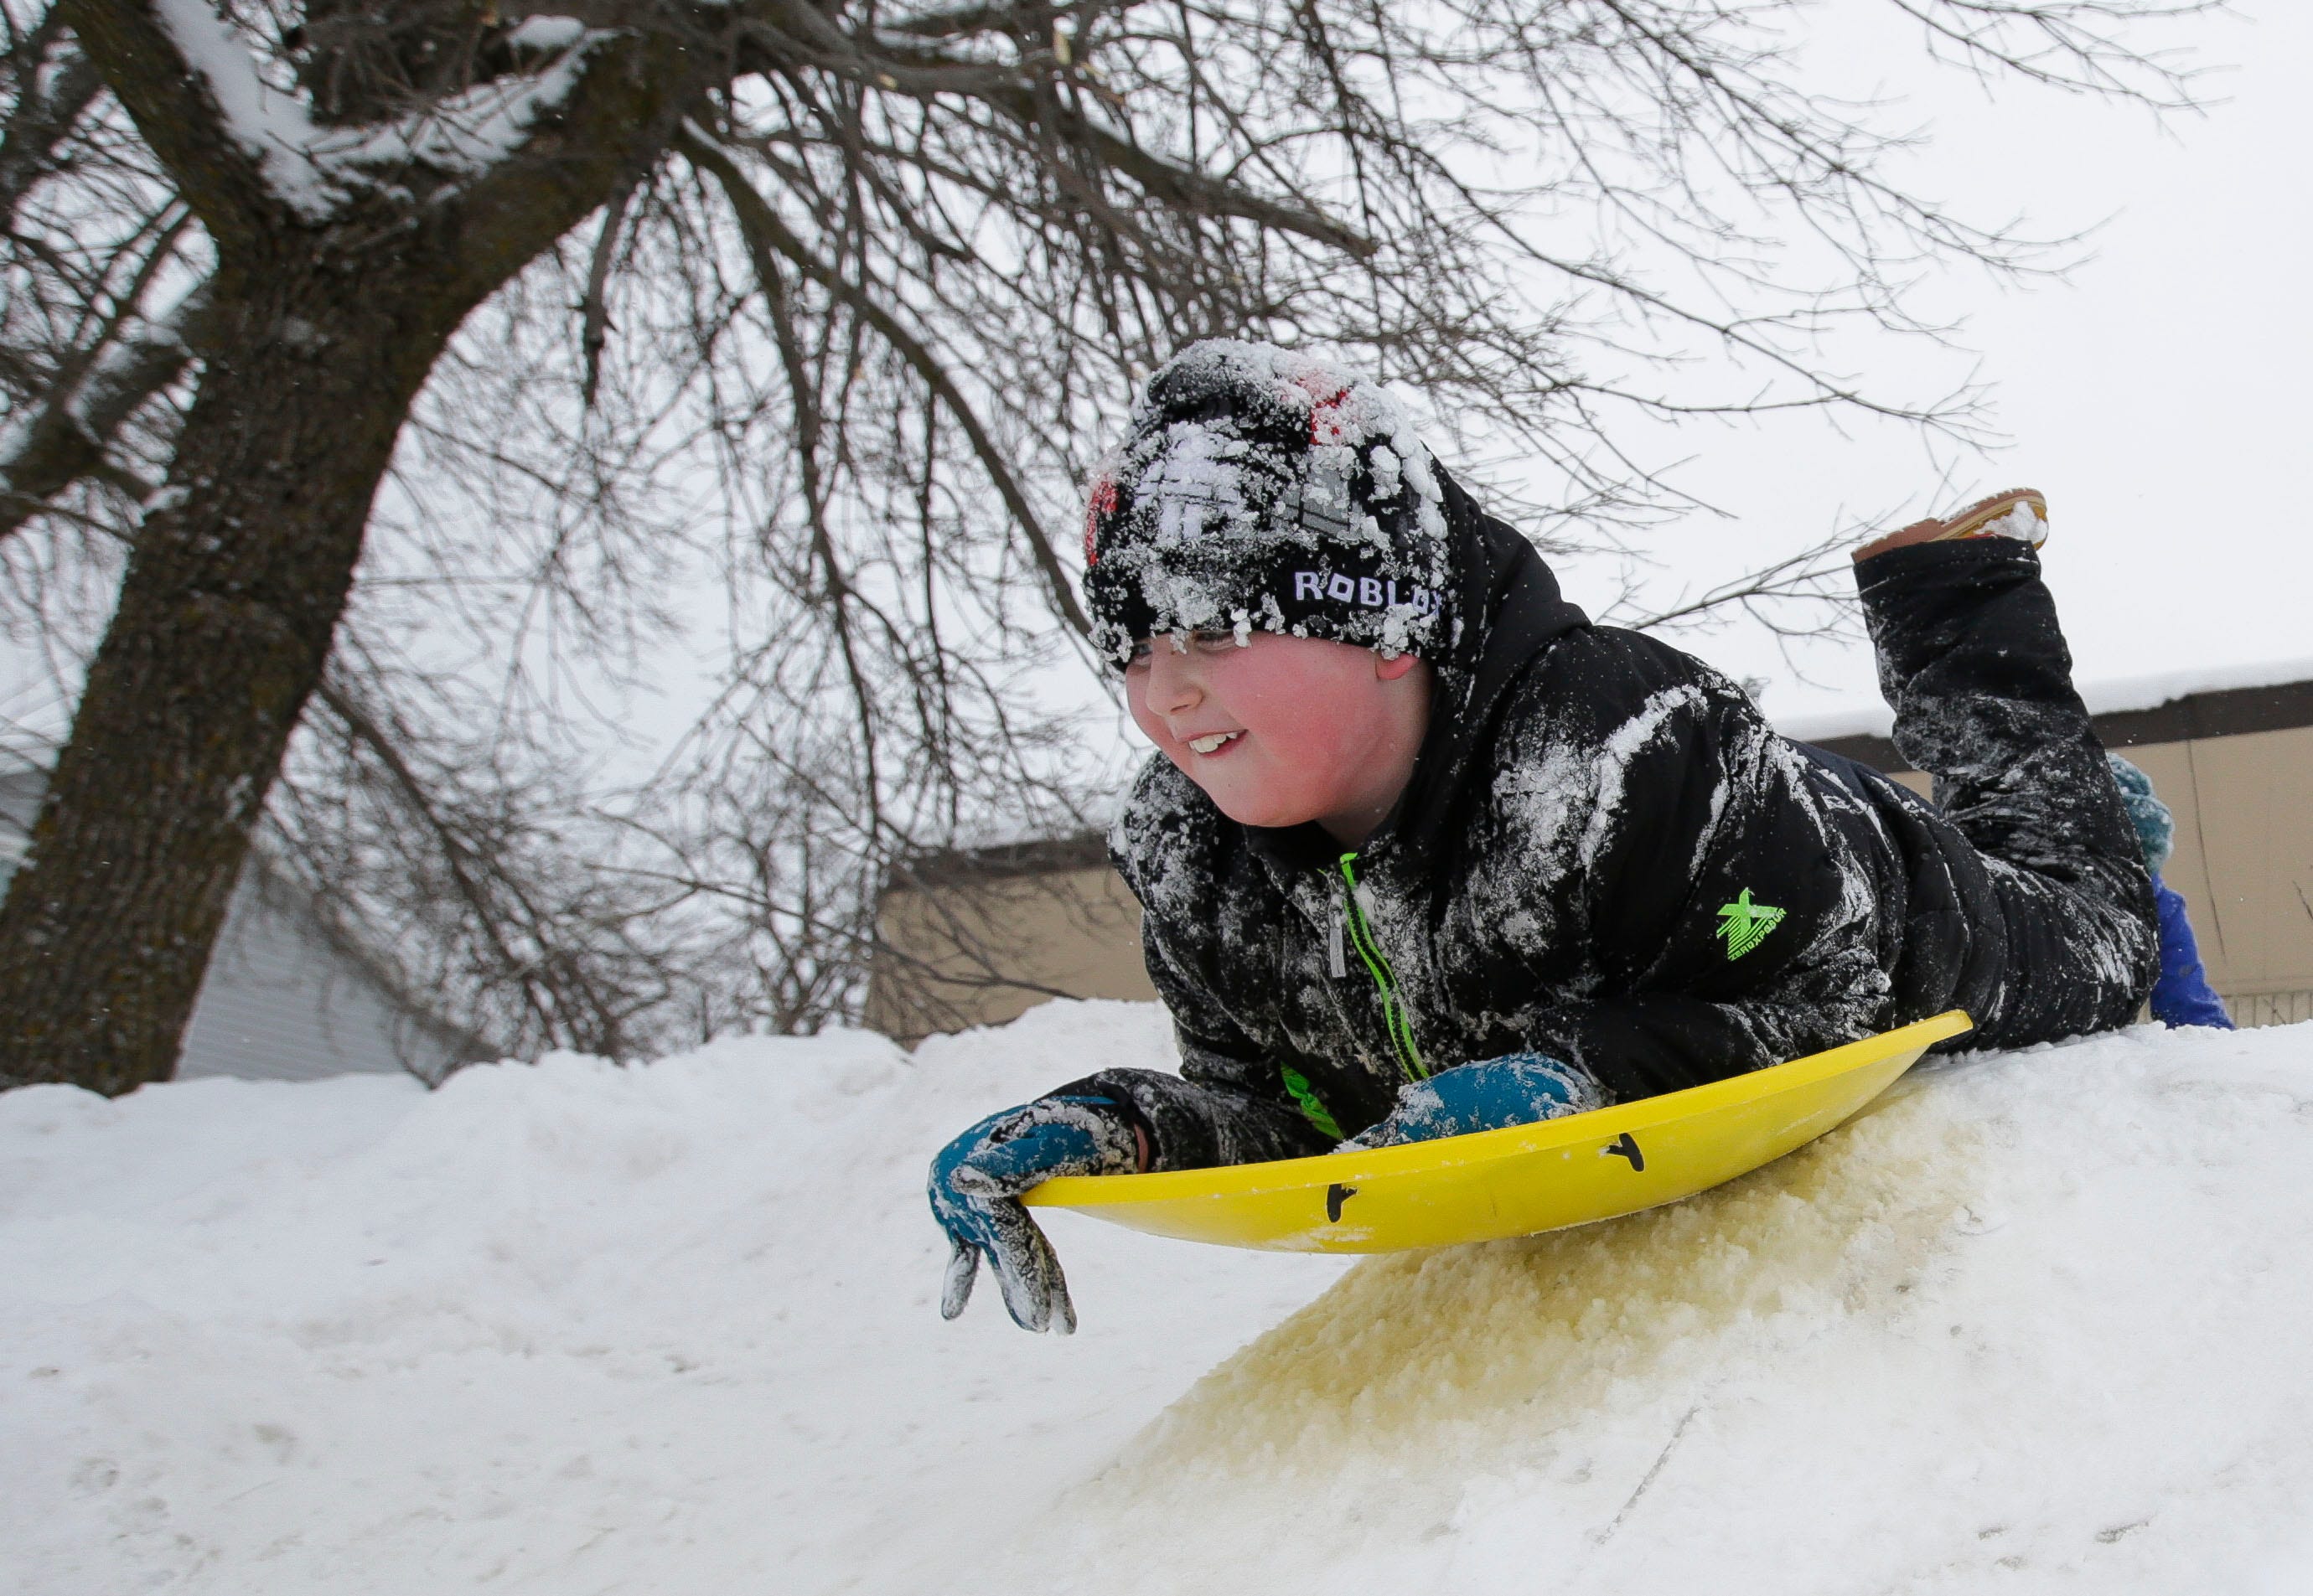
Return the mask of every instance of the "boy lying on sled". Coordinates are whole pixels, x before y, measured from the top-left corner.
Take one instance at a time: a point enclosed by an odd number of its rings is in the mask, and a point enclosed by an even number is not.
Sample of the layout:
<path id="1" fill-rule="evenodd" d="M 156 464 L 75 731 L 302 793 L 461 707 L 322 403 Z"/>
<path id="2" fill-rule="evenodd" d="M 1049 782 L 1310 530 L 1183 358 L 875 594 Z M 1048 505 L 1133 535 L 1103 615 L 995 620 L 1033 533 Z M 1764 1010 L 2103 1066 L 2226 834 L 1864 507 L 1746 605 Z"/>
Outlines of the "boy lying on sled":
<path id="1" fill-rule="evenodd" d="M 2045 504 L 2019 490 L 1865 544 L 1855 569 L 1900 751 L 1936 780 L 1932 805 L 1868 767 L 1776 735 L 1742 691 L 1702 662 L 1649 636 L 1591 624 L 1526 539 L 1481 510 L 1432 457 L 1378 386 L 1276 346 L 1217 340 L 1191 346 L 1156 373 L 1090 492 L 1086 585 L 1098 645 L 1121 668 L 1133 720 L 1156 747 L 1111 837 L 1113 862 L 1143 905 L 1146 964 L 1178 1028 L 1182 1074 L 1105 1069 L 972 1127 L 934 1160 L 930 1204 L 954 1244 L 942 1311 L 961 1311 L 984 1251 L 1020 1326 L 1069 1331 L 1075 1322 L 1058 1259 L 1016 1196 L 1052 1175 L 1174 1171 L 1495 1129 L 1690 1086 L 1816 1051 L 1954 1007 L 1975 1018 L 1974 1046 L 2014 1047 L 2124 1025 L 2144 1002 L 2156 971 L 2157 917 L 2143 851 L 2080 698 L 2039 563 Z"/>

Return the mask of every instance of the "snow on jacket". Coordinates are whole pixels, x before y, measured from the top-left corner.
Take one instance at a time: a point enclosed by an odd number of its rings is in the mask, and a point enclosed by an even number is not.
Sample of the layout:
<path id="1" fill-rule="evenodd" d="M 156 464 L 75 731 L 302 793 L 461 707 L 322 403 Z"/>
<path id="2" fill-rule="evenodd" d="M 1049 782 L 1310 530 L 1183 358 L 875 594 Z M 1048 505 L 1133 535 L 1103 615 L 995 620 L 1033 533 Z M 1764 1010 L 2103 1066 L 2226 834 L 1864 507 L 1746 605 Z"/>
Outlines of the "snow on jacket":
<path id="1" fill-rule="evenodd" d="M 1383 1118 L 1405 1081 L 1469 1061 L 1531 1050 L 1581 1065 L 1619 1100 L 1644 1097 L 1770 1065 L 1939 1011 L 1991 972 L 1967 934 L 1966 902 L 1983 890 L 1981 861 L 1932 808 L 1883 777 L 1781 738 L 1723 675 L 1657 638 L 1589 623 L 1529 545 L 1448 484 L 1468 606 L 1486 628 L 1473 669 L 1441 669 L 1428 735 L 1400 803 L 1363 849 L 1350 854 L 1315 824 L 1271 830 L 1234 823 L 1161 755 L 1145 768 L 1110 839 L 1114 864 L 1143 905 L 1147 968 L 1179 1031 L 1182 1076 L 1112 1070 L 1070 1084 L 1125 1101 L 1153 1136 L 1156 1167 L 1190 1167 L 1315 1153 Z"/>

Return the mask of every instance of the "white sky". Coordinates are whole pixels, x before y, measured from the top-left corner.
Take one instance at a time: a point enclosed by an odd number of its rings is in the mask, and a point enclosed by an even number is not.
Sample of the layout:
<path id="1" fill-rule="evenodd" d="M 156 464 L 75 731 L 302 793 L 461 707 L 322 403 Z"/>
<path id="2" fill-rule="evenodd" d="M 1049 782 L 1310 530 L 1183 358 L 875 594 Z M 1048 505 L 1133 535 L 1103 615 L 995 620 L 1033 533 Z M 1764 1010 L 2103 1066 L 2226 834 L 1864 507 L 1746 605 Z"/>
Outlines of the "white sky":
<path id="1" fill-rule="evenodd" d="M 2159 127 L 2143 111 L 2006 89 L 1994 101 L 1955 74 L 1933 102 L 1913 92 L 1904 106 L 1932 121 L 1932 145 L 1916 155 L 1919 187 L 1952 197 L 1980 221 L 2022 214 L 2030 231 L 2052 235 L 2109 220 L 2071 281 L 2012 291 L 1956 276 L 1935 291 L 1967 324 L 1962 335 L 1992 386 L 1993 422 L 2013 443 L 1997 457 L 1959 456 L 1946 492 L 1917 441 L 1890 434 L 1843 439 L 1824 430 L 1707 431 L 1682 482 L 1733 513 L 1732 523 L 1703 518 L 1664 534 L 1658 552 L 1683 570 L 1725 571 L 1820 536 L 1844 517 L 1897 504 L 1913 515 L 1954 507 L 1982 492 L 2029 484 L 2050 495 L 2053 532 L 2046 566 L 2083 683 L 2304 658 L 2313 648 L 2304 612 L 2313 588 L 2313 548 L 2301 488 L 2313 412 L 2303 369 L 2313 345 L 2313 295 L 2305 287 L 2313 197 L 2297 174 L 2309 146 L 2300 79 L 2313 53 L 2313 8 L 2282 0 L 2248 0 L 2240 21 L 2212 17 L 2175 31 L 2200 41 L 2204 95 L 2224 102 Z M 1810 648 L 1801 681 L 1762 628 L 1741 625 L 1685 645 L 1734 674 L 1768 677 L 1764 706 L 1779 721 L 1878 705 L 1867 650 Z M 1892 57 L 1887 81 L 1921 86 L 1917 66 Z M 1596 598 L 1570 573 L 1570 596 Z"/>

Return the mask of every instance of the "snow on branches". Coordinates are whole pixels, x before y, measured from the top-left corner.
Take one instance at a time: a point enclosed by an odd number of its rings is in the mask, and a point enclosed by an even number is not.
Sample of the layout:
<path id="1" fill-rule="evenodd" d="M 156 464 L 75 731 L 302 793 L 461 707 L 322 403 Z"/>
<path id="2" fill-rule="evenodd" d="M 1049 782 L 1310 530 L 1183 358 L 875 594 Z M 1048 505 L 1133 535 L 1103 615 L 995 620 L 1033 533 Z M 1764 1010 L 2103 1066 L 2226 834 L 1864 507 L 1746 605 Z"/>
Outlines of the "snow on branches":
<path id="1" fill-rule="evenodd" d="M 207 0 L 152 0 L 154 14 L 207 92 L 231 141 L 255 162 L 271 197 L 308 222 L 327 222 L 356 197 L 394 184 L 414 167 L 458 183 L 485 175 L 518 152 L 541 118 L 563 104 L 579 80 L 590 48 L 616 36 L 567 17 L 532 16 L 507 40 L 517 52 L 551 56 L 540 69 L 469 86 L 403 116 L 366 127 L 334 127 L 316 123 L 303 95 L 268 81 L 249 45 Z"/>

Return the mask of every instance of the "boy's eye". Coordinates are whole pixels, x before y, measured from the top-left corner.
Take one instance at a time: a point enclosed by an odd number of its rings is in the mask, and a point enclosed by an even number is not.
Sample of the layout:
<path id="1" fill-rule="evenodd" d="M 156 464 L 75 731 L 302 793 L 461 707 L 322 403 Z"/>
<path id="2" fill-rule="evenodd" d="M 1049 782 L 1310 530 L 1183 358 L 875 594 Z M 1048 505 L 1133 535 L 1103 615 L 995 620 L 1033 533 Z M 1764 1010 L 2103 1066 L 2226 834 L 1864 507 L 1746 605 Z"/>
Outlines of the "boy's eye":
<path id="1" fill-rule="evenodd" d="M 1192 648 L 1201 653 L 1215 653 L 1242 646 L 1236 632 L 1227 630 L 1198 630 L 1186 633 L 1165 634 L 1159 637 L 1139 639 L 1133 643 L 1124 668 L 1128 671 L 1147 665 L 1156 646 L 1161 644 L 1177 653 L 1184 653 Z"/>

